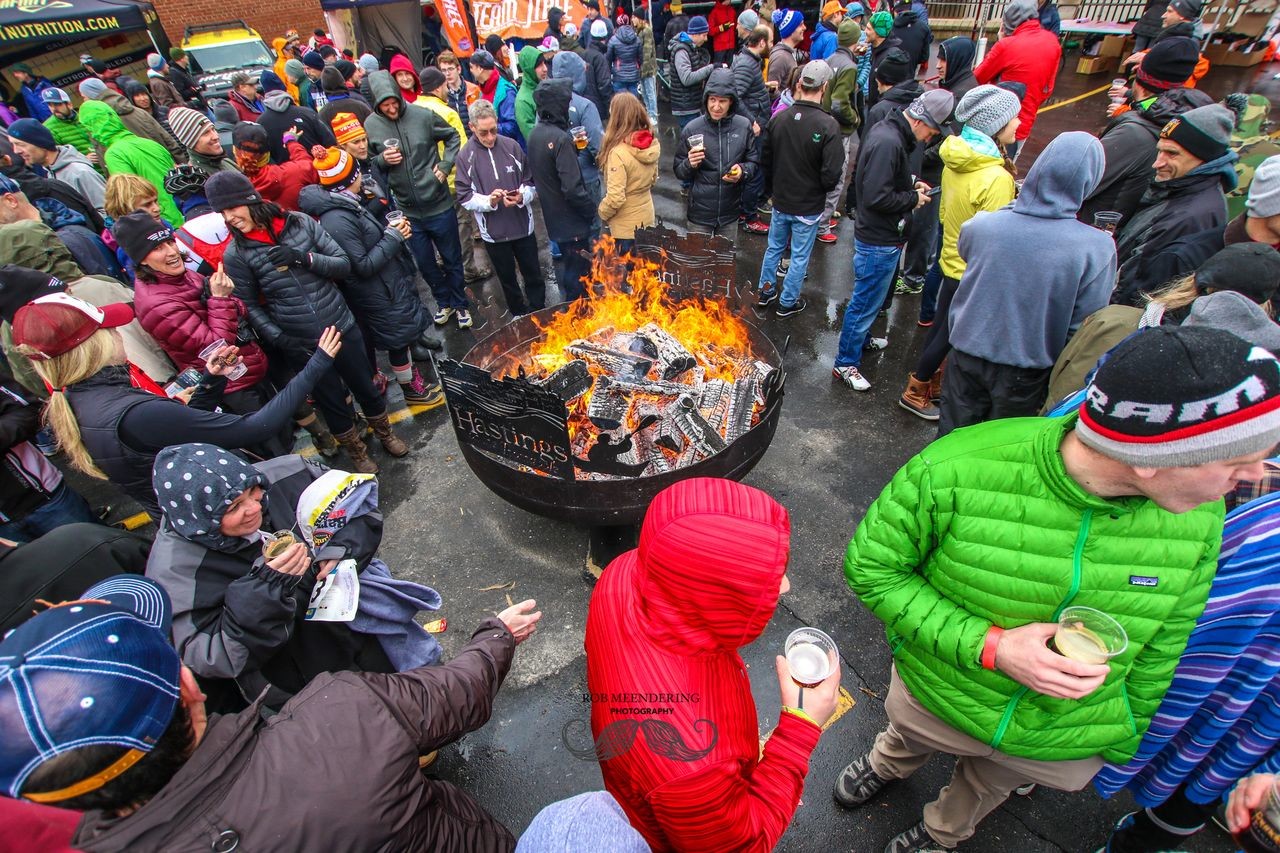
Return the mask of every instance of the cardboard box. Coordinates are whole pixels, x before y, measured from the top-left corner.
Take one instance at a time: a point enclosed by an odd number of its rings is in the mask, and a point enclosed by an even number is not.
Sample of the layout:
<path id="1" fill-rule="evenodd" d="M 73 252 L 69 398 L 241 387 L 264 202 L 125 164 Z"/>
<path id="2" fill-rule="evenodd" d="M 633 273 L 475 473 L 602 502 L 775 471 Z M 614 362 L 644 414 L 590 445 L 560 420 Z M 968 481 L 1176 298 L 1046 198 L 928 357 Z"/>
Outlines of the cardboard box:
<path id="1" fill-rule="evenodd" d="M 1131 36 L 1104 36 L 1096 56 L 1101 57 L 1126 57 L 1132 54 L 1135 41 Z"/>
<path id="2" fill-rule="evenodd" d="M 1236 22 L 1227 28 L 1230 32 L 1257 37 L 1264 34 L 1272 17 L 1272 11 L 1263 12 L 1247 11 L 1241 14 Z"/>
<path id="3" fill-rule="evenodd" d="M 1265 56 L 1267 46 L 1263 43 L 1255 43 L 1249 53 L 1231 49 L 1231 46 L 1224 44 L 1210 44 L 1204 49 L 1203 54 L 1213 66 L 1238 67 L 1250 67 L 1261 63 Z M 1236 43 L 1243 48 L 1249 43 Z"/>
<path id="4" fill-rule="evenodd" d="M 1116 65 L 1116 57 L 1112 56 L 1095 56 L 1093 57 L 1081 57 L 1078 62 L 1076 69 L 1076 73 L 1086 75 L 1090 75 L 1112 70 Z"/>

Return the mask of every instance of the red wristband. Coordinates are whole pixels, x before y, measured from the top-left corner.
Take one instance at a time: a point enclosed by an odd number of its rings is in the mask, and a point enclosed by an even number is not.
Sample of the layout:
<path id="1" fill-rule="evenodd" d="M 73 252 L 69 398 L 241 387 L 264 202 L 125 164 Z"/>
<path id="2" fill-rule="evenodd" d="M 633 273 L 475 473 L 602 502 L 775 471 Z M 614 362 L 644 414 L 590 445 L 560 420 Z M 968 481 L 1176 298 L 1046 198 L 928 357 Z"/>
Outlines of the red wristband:
<path id="1" fill-rule="evenodd" d="M 1000 639 L 1004 632 L 1002 628 L 992 625 L 986 634 L 981 657 L 981 665 L 986 669 L 996 671 L 996 652 Z"/>

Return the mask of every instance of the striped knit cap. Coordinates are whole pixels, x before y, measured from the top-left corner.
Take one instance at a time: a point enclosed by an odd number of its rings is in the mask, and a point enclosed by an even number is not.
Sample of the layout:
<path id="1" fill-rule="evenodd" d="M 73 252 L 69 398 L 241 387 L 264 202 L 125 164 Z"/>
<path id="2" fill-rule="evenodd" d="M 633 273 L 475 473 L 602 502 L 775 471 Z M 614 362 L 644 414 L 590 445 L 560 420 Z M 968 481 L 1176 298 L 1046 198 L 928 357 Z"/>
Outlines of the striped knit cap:
<path id="1" fill-rule="evenodd" d="M 1280 363 L 1273 354 L 1219 328 L 1162 326 L 1137 332 L 1116 346 L 1099 367 L 1079 411 L 1075 432 L 1081 442 L 1107 457 L 1134 466 L 1162 468 L 1195 466 L 1270 450 L 1280 441 Z"/>
<path id="2" fill-rule="evenodd" d="M 355 115 L 348 112 L 340 112 L 333 117 L 330 123 L 338 144 L 341 145 L 361 139 L 367 135 L 364 129 Z"/>
<path id="3" fill-rule="evenodd" d="M 334 147 L 324 148 L 317 145 L 311 149 L 314 165 L 318 174 L 320 185 L 330 189 L 344 189 L 350 186 L 358 175 L 354 165 L 354 160 L 345 150 Z"/>
<path id="4" fill-rule="evenodd" d="M 174 107 L 169 110 L 167 121 L 174 136 L 185 148 L 192 148 L 203 134 L 214 126 L 209 118 L 202 113 L 186 107 Z"/>

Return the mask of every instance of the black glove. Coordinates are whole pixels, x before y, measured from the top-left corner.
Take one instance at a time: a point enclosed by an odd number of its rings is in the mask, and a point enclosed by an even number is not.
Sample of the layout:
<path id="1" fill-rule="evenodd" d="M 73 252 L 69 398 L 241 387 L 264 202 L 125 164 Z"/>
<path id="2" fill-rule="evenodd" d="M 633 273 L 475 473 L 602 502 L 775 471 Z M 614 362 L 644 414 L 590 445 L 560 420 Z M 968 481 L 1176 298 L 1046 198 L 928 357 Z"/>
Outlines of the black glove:
<path id="1" fill-rule="evenodd" d="M 303 266 L 308 256 L 288 245 L 280 244 L 271 247 L 267 252 L 267 257 L 270 262 L 277 267 Z"/>

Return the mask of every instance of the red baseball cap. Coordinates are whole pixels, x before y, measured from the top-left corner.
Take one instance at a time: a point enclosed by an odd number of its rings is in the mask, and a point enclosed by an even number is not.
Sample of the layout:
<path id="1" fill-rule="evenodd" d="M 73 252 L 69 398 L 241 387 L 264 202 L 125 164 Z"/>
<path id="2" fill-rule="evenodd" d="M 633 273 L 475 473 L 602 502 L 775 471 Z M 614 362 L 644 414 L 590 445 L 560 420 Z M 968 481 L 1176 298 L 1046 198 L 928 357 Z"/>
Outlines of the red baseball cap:
<path id="1" fill-rule="evenodd" d="M 135 318 L 133 307 L 130 303 L 118 303 L 97 307 L 64 293 L 54 293 L 39 298 L 18 309 L 13 320 L 13 339 L 16 346 L 25 347 L 24 353 L 36 360 L 47 360 L 70 351 L 81 344 L 100 328 L 114 328 L 126 325 Z"/>

